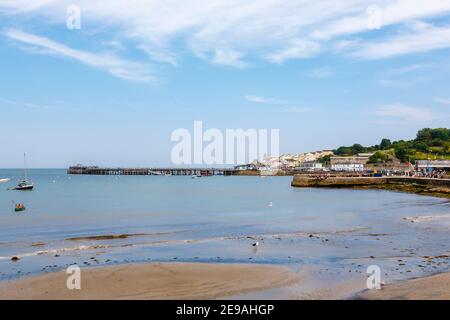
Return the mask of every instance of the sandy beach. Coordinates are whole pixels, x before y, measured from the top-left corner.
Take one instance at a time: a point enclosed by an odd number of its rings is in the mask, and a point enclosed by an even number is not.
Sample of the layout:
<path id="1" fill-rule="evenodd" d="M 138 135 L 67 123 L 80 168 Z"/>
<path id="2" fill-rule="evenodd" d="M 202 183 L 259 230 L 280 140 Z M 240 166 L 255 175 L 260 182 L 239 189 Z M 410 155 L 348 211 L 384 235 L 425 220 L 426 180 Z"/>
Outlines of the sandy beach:
<path id="1" fill-rule="evenodd" d="M 98 300 L 107 299 L 214 299 L 291 285 L 299 281 L 299 277 L 286 268 L 266 265 L 232 264 L 179 263 L 136 264 L 82 269 L 81 280 L 81 290 L 68 290 L 66 286 L 67 275 L 64 271 L 7 282 L 0 283 L 0 299 L 32 299 L 41 300 L 94 299 Z"/>
<path id="2" fill-rule="evenodd" d="M 450 300 L 450 272 L 437 275 L 400 282 L 385 286 L 383 289 L 366 291 L 358 296 L 358 298 L 373 300 Z"/>

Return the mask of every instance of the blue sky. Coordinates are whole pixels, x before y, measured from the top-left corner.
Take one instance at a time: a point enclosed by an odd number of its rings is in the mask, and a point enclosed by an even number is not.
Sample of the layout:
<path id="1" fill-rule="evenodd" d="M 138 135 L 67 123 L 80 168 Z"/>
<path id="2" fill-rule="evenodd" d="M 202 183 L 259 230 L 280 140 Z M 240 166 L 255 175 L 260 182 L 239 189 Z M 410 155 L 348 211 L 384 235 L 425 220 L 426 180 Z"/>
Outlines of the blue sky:
<path id="1" fill-rule="evenodd" d="M 118 166 L 170 165 L 171 132 L 178 128 L 192 129 L 194 120 L 202 120 L 205 128 L 279 128 L 281 153 L 294 153 L 333 148 L 354 143 L 375 144 L 382 138 L 411 139 L 421 127 L 448 127 L 450 118 L 450 0 L 342 1 L 287 0 L 146 1 L 108 1 L 0 0 L 0 117 L 3 133 L 0 137 L 0 167 L 17 167 L 21 165 L 23 151 L 27 152 L 32 167 L 65 167 L 77 163 Z M 67 7 L 73 3 L 81 9 L 81 30 L 67 29 Z M 374 16 L 368 8 L 374 4 L 380 21 L 379 29 L 367 25 Z"/>

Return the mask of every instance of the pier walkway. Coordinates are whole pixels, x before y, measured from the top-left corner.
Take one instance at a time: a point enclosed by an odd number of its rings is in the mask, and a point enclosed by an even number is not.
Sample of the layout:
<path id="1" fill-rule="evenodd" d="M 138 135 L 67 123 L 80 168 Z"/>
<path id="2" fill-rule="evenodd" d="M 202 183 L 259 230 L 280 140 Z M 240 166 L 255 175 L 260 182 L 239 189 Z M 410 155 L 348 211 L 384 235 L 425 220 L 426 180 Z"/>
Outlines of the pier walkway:
<path id="1" fill-rule="evenodd" d="M 68 174 L 93 175 L 166 175 L 185 176 L 200 175 L 205 176 L 222 175 L 227 176 L 236 175 L 240 171 L 233 168 L 102 168 L 95 166 L 71 166 L 67 171 Z"/>

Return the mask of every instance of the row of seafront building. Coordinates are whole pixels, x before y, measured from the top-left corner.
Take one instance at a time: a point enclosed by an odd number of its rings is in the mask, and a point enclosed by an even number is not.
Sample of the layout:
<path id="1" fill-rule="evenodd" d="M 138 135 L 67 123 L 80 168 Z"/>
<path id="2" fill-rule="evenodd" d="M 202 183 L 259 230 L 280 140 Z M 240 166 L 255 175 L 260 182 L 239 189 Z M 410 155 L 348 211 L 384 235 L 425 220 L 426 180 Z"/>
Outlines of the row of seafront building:
<path id="1" fill-rule="evenodd" d="M 318 172 L 322 171 L 351 172 L 363 172 L 369 170 L 377 171 L 378 170 L 387 170 L 401 172 L 407 172 L 415 170 L 420 171 L 445 170 L 450 170 L 450 160 L 417 160 L 414 166 L 408 163 L 402 163 L 397 160 L 390 163 L 381 165 L 373 164 L 368 164 L 369 158 L 373 155 L 369 153 L 361 153 L 354 156 L 330 156 L 330 167 L 328 168 L 324 167 L 323 164 L 317 161 L 308 161 L 301 164 L 296 169 L 296 171 L 303 172 Z"/>
<path id="2" fill-rule="evenodd" d="M 354 156 L 330 156 L 330 167 L 326 168 L 322 163 L 316 160 L 303 162 L 295 168 L 295 171 L 302 172 L 315 172 L 326 171 L 353 172 L 362 172 L 365 170 L 365 166 L 369 160 L 369 159 L 372 154 L 368 153 L 361 153 Z"/>

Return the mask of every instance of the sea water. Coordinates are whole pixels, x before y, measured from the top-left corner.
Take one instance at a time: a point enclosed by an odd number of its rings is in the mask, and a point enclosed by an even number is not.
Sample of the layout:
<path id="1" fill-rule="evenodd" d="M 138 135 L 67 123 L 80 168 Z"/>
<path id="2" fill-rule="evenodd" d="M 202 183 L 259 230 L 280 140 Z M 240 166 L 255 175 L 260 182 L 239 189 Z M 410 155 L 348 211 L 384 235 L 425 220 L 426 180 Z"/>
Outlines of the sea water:
<path id="1" fill-rule="evenodd" d="M 379 264 L 386 270 L 386 274 L 396 279 L 448 270 L 448 260 L 445 256 L 450 250 L 450 206 L 448 200 L 405 193 L 371 190 L 293 188 L 290 184 L 292 177 L 277 177 L 221 176 L 194 178 L 187 176 L 108 176 L 68 175 L 64 169 L 35 169 L 28 172 L 35 185 L 34 191 L 7 190 L 21 177 L 22 171 L 2 169 L 0 178 L 12 178 L 11 182 L 0 185 L 0 281 L 22 276 L 62 270 L 71 264 L 91 266 L 136 262 L 179 261 L 231 263 L 267 263 L 297 266 L 312 265 L 329 274 L 347 272 L 347 268 L 362 275 L 368 265 Z M 432 264 L 424 265 L 425 256 L 444 256 Z M 27 207 L 26 211 L 16 213 L 13 206 L 21 202 Z M 21 259 L 16 262 L 10 261 L 15 255 Z M 407 265 L 398 261 L 407 260 Z M 258 240 L 259 246 L 252 246 Z"/>

